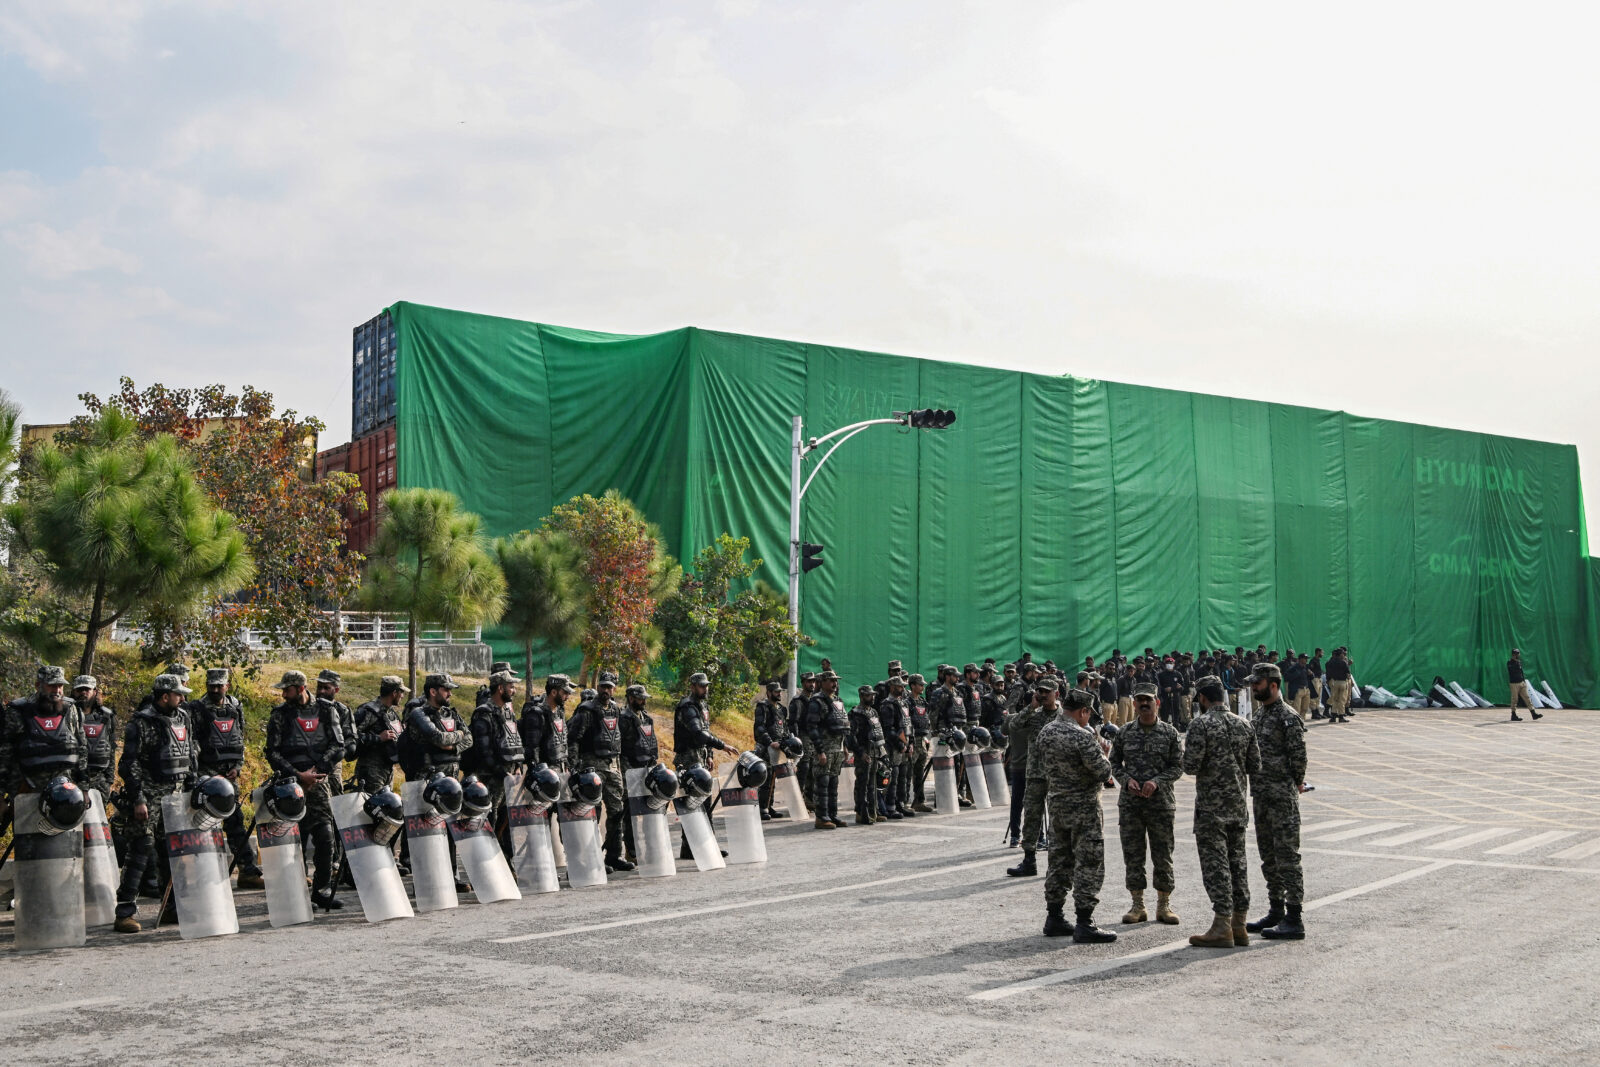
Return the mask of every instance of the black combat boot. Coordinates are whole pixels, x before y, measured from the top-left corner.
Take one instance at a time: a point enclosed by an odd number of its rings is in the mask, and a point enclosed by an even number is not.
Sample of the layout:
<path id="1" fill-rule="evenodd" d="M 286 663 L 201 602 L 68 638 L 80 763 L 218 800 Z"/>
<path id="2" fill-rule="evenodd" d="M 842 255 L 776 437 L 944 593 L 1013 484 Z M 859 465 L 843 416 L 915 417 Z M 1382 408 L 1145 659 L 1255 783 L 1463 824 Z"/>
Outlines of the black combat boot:
<path id="1" fill-rule="evenodd" d="M 1284 919 L 1284 908 L 1282 900 L 1273 900 L 1269 901 L 1269 910 L 1262 918 L 1246 923 L 1246 930 L 1251 933 L 1260 933 L 1267 929 L 1277 926 Z"/>
<path id="2" fill-rule="evenodd" d="M 1109 943 L 1117 940 L 1117 935 L 1113 932 L 1101 930 L 1094 925 L 1092 919 L 1092 909 L 1079 909 L 1076 914 L 1076 925 L 1072 932 L 1074 943 Z"/>
<path id="3" fill-rule="evenodd" d="M 1075 927 L 1065 919 L 1063 912 L 1064 905 L 1060 903 L 1048 904 L 1047 916 L 1043 930 L 1043 935 L 1049 937 L 1065 936 L 1073 934 Z"/>
<path id="4" fill-rule="evenodd" d="M 1533 720 L 1540 720 L 1543 716 L 1541 713 L 1534 709 L 1530 708 L 1530 715 Z"/>
<path id="5" fill-rule="evenodd" d="M 1287 913 L 1283 920 L 1273 927 L 1260 930 L 1261 936 L 1270 940 L 1304 940 L 1305 931 L 1302 921 L 1300 904 L 1287 905 Z"/>
<path id="6" fill-rule="evenodd" d="M 1511 712 L 1510 721 L 1515 722 L 1519 722 L 1523 721 L 1521 717 L 1516 714 L 1515 708 L 1513 708 Z"/>
<path id="7" fill-rule="evenodd" d="M 838 805 L 839 781 L 837 776 L 831 776 L 828 793 L 828 819 L 837 828 L 844 828 L 848 825 L 838 816 Z"/>
<path id="8" fill-rule="evenodd" d="M 1038 874 L 1035 858 L 1035 852 L 1031 850 L 1025 850 L 1021 862 L 1015 867 L 1007 869 L 1007 875 L 1015 877 L 1034 876 Z"/>

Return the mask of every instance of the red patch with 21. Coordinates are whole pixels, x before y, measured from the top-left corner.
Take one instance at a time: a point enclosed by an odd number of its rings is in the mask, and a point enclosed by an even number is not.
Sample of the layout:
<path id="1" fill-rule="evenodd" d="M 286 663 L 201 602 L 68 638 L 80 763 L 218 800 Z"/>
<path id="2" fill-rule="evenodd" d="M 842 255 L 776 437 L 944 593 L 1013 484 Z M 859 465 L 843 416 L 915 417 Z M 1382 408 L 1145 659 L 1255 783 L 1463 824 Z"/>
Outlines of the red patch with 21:
<path id="1" fill-rule="evenodd" d="M 42 730 L 48 732 L 54 732 L 61 724 L 63 718 L 62 714 L 51 717 L 47 717 L 35 716 L 35 721 Z"/>

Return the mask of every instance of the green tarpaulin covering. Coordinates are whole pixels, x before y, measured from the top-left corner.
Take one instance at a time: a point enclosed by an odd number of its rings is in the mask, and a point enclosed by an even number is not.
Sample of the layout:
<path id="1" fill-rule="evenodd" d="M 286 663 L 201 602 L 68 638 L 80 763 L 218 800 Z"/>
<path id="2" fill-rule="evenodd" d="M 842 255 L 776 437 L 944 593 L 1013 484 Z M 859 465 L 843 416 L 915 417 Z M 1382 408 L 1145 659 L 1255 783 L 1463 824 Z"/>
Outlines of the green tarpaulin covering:
<path id="1" fill-rule="evenodd" d="M 954 428 L 929 433 L 874 427 L 841 448 L 807 494 L 802 537 L 826 545 L 825 565 L 803 577 L 803 628 L 818 640 L 801 664 L 828 655 L 849 684 L 877 680 L 891 657 L 926 671 L 940 662 L 1013 658 L 1024 649 L 1065 662 L 1120 649 L 1351 646 L 1359 680 L 1402 693 L 1441 674 L 1503 701 L 1508 648 L 1520 645 L 1534 677 L 1548 678 L 1562 700 L 1590 700 L 1595 682 L 1597 569 L 1587 555 L 1576 448 L 1303 408 L 1074 378 L 1055 377 L 687 328 L 643 337 L 596 333 L 401 303 L 391 308 L 398 334 L 397 484 L 450 489 L 498 535 L 536 526 L 556 503 L 617 487 L 662 527 L 674 553 L 685 559 L 723 531 L 750 537 L 769 583 L 786 588 L 791 417 L 802 414 L 810 437 L 900 408 L 947 407 L 959 412 Z"/>

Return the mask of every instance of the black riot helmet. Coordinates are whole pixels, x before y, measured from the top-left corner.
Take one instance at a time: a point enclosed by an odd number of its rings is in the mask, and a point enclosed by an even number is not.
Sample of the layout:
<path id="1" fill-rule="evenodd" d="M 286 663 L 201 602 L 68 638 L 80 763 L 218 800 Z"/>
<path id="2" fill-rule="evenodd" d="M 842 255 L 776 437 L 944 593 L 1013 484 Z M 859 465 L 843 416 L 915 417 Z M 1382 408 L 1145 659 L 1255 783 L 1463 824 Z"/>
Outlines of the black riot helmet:
<path id="1" fill-rule="evenodd" d="M 970 731 L 968 739 L 974 745 L 981 749 L 990 747 L 991 742 L 991 736 L 989 730 L 981 726 L 975 726 Z"/>
<path id="2" fill-rule="evenodd" d="M 574 773 L 569 779 L 568 786 L 574 802 L 590 804 L 598 803 L 603 795 L 603 780 L 597 772 L 589 770 Z"/>
<path id="3" fill-rule="evenodd" d="M 263 795 L 263 806 L 270 820 L 274 822 L 299 822 L 307 811 L 307 805 L 304 790 L 294 778 L 279 778 L 268 784 Z"/>
<path id="4" fill-rule="evenodd" d="M 1107 722 L 1100 725 L 1099 730 L 1100 735 L 1107 740 L 1113 740 L 1120 734 L 1120 728 L 1114 724 Z"/>
<path id="5" fill-rule="evenodd" d="M 488 787 L 475 776 L 468 776 L 462 784 L 462 815 L 466 818 L 475 818 L 486 815 L 493 809 L 493 799 Z"/>
<path id="6" fill-rule="evenodd" d="M 944 740 L 946 747 L 953 751 L 959 751 L 963 749 L 968 741 L 963 731 L 958 728 L 951 728 Z"/>
<path id="7" fill-rule="evenodd" d="M 363 805 L 363 811 L 372 821 L 371 837 L 378 845 L 386 845 L 391 842 L 405 822 L 404 805 L 400 797 L 390 789 L 384 788 L 368 796 Z"/>
<path id="8" fill-rule="evenodd" d="M 646 772 L 643 784 L 648 795 L 655 800 L 663 803 L 670 802 L 677 794 L 679 784 L 678 775 L 663 763 L 658 762 Z"/>
<path id="9" fill-rule="evenodd" d="M 448 818 L 454 818 L 462 812 L 464 802 L 462 784 L 452 776 L 440 772 L 434 775 L 424 788 L 423 798 L 438 814 Z"/>
<path id="10" fill-rule="evenodd" d="M 754 751 L 746 751 L 739 757 L 736 767 L 736 775 L 741 786 L 747 789 L 758 788 L 764 784 L 768 777 L 768 766 Z"/>
<path id="11" fill-rule="evenodd" d="M 784 755 L 792 760 L 797 760 L 803 756 L 804 750 L 803 742 L 795 735 L 790 734 L 781 742 L 779 746 Z"/>
<path id="12" fill-rule="evenodd" d="M 695 766 L 687 769 L 678 777 L 684 793 L 689 798 L 702 799 L 710 796 L 714 789 L 715 783 L 709 771 L 702 766 Z"/>
<path id="13" fill-rule="evenodd" d="M 238 806 L 237 794 L 231 782 L 221 776 L 204 776 L 197 781 L 190 795 L 191 808 L 198 823 L 211 826 L 218 825 L 234 813 Z"/>
<path id="14" fill-rule="evenodd" d="M 528 772 L 523 783 L 535 800 L 544 803 L 553 803 L 559 800 L 561 785 L 560 775 L 546 764 L 540 763 Z"/>
<path id="15" fill-rule="evenodd" d="M 76 829 L 80 824 L 88 808 L 88 802 L 83 790 L 66 775 L 59 775 L 49 781 L 39 795 L 41 819 L 40 830 L 47 837 Z"/>

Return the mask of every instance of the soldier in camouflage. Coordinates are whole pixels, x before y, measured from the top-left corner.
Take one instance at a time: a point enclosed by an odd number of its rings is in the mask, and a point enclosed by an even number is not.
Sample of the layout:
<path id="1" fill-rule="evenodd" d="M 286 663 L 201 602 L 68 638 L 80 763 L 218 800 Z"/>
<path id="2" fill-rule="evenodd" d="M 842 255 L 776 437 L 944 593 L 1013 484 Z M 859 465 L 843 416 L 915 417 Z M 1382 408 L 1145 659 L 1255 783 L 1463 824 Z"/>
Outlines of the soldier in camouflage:
<path id="1" fill-rule="evenodd" d="M 276 775 L 298 779 L 306 797 L 306 812 L 300 823 L 302 835 L 311 842 L 313 865 L 313 901 L 327 911 L 343 907 L 334 894 L 334 868 L 337 834 L 331 808 L 333 767 L 344 759 L 345 745 L 336 701 L 311 698 L 303 672 L 287 671 L 276 686 L 285 698 L 269 714 L 266 734 L 265 757 Z"/>
<path id="2" fill-rule="evenodd" d="M 357 789 L 368 794 L 392 787 L 399 739 L 403 726 L 398 708 L 411 691 L 397 675 L 381 678 L 379 697 L 356 708 L 357 749 L 355 779 Z"/>
<path id="3" fill-rule="evenodd" d="M 529 763 L 542 762 L 560 774 L 565 774 L 568 763 L 568 733 L 565 712 L 565 703 L 577 689 L 567 675 L 557 673 L 548 676 L 545 683 L 545 693 L 541 696 L 530 694 L 522 709 L 519 725 Z"/>
<path id="4" fill-rule="evenodd" d="M 206 671 L 206 694 L 199 699 L 189 702 L 187 707 L 193 721 L 199 753 L 198 759 L 200 775 L 219 775 L 225 778 L 240 792 L 239 779 L 245 755 L 244 712 L 240 702 L 229 693 L 230 677 L 227 668 L 211 668 Z M 264 884 L 247 831 L 241 805 L 223 823 L 223 828 L 238 870 L 238 889 L 264 889 Z"/>
<path id="5" fill-rule="evenodd" d="M 1133 902 L 1122 922 L 1131 924 L 1148 921 L 1143 895 L 1146 885 L 1145 859 L 1147 843 L 1154 870 L 1154 883 L 1157 895 L 1156 921 L 1176 925 L 1180 920 L 1170 909 L 1170 896 L 1175 887 L 1173 855 L 1175 844 L 1175 783 L 1182 775 L 1182 741 L 1175 727 L 1158 719 L 1156 686 L 1142 685 L 1132 691 L 1138 719 L 1120 729 L 1112 743 L 1110 761 L 1113 776 L 1119 787 L 1119 830 L 1124 860 L 1126 884 Z"/>
<path id="6" fill-rule="evenodd" d="M 1260 771 L 1251 775 L 1252 804 L 1262 871 L 1268 887 L 1269 911 L 1263 918 L 1246 924 L 1246 929 L 1268 939 L 1299 940 L 1305 938 L 1302 918 L 1303 878 L 1299 849 L 1300 819 L 1298 798 L 1304 787 L 1307 758 L 1302 717 L 1281 696 L 1282 677 L 1278 666 L 1258 663 L 1251 680 L 1253 701 L 1256 708 L 1251 721 L 1260 754 Z"/>
<path id="7" fill-rule="evenodd" d="M 689 768 L 703 767 L 714 776 L 714 752 L 720 751 L 737 754 L 736 746 L 715 736 L 711 731 L 710 715 L 706 705 L 709 692 L 709 676 L 702 672 L 696 672 L 688 678 L 689 691 L 676 707 L 674 715 L 674 747 L 676 767 L 680 776 Z M 680 859 L 693 859 L 693 853 L 685 833 L 680 848 Z M 708 819 L 712 809 L 709 805 L 706 809 Z"/>
<path id="8" fill-rule="evenodd" d="M 57 775 L 65 774 L 76 782 L 83 782 L 87 743 L 81 711 L 76 703 L 65 696 L 66 678 L 62 667 L 41 666 L 36 673 L 36 692 L 33 697 L 14 700 L 6 706 L 0 730 L 0 787 L 5 790 L 8 811 L 18 793 L 38 791 Z"/>
<path id="9" fill-rule="evenodd" d="M 574 770 L 598 772 L 602 780 L 605 815 L 605 864 L 610 871 L 634 869 L 634 865 L 623 858 L 625 809 L 625 786 L 620 767 L 621 745 L 621 708 L 613 698 L 617 677 L 611 671 L 602 671 L 598 678 L 596 695 L 576 709 L 569 723 L 571 742 L 576 752 Z"/>
<path id="10" fill-rule="evenodd" d="M 1194 831 L 1204 885 L 1215 915 L 1209 931 L 1190 936 L 1190 944 L 1201 947 L 1225 948 L 1249 944 L 1245 923 L 1249 900 L 1245 835 L 1249 814 L 1246 798 L 1249 777 L 1260 769 L 1260 751 L 1249 723 L 1228 711 L 1223 686 L 1216 676 L 1198 678 L 1196 692 L 1202 711 L 1191 723 L 1185 735 L 1183 770 L 1196 778 Z"/>
<path id="11" fill-rule="evenodd" d="M 91 675 L 79 675 L 73 681 L 73 700 L 77 704 L 82 721 L 87 746 L 84 765 L 83 786 L 98 790 L 103 801 L 109 800 L 115 781 L 115 768 L 118 744 L 118 722 L 115 711 L 101 702 L 97 678 Z"/>
<path id="12" fill-rule="evenodd" d="M 800 690 L 789 702 L 788 724 L 804 744 L 806 733 L 804 722 L 809 707 L 818 687 L 817 675 L 811 671 L 800 675 Z M 812 796 L 811 774 L 812 764 L 808 748 L 802 754 L 796 768 L 796 775 L 803 799 L 809 804 Z"/>
<path id="13" fill-rule="evenodd" d="M 521 772 L 526 762 L 525 746 L 521 735 L 514 704 L 518 674 L 508 669 L 490 674 L 485 696 L 474 711 L 470 726 L 473 738 L 471 753 L 474 770 L 489 792 L 492 806 L 487 823 L 494 828 L 508 858 L 511 851 L 509 828 L 503 821 L 506 776 Z"/>
<path id="14" fill-rule="evenodd" d="M 1041 680 L 1030 686 L 1028 700 L 1009 716 L 1007 723 L 1008 746 L 1007 755 L 1011 762 L 1012 824 L 1009 828 L 1011 845 L 1022 844 L 1023 858 L 1017 866 L 1007 870 L 1007 874 L 1014 877 L 1037 875 L 1035 853 L 1040 844 L 1047 791 L 1045 779 L 1033 769 L 1032 753 L 1039 731 L 1056 715 L 1059 690 L 1052 679 L 1045 679 L 1052 682 L 1052 688 L 1044 688 Z M 1020 818 L 1020 835 L 1016 822 Z"/>
<path id="15" fill-rule="evenodd" d="M 190 692 L 175 675 L 164 674 L 155 678 L 151 702 L 133 717 L 126 728 L 120 771 L 124 784 L 123 798 L 129 809 L 127 856 L 117 894 L 115 930 L 120 933 L 137 933 L 142 929 L 137 920 L 137 897 L 148 866 L 155 865 L 161 885 L 171 880 L 160 799 L 190 786 L 198 775 L 198 747 L 193 742 L 191 718 L 183 706 L 183 698 Z M 176 906 L 170 897 L 157 922 L 176 921 Z"/>
<path id="16" fill-rule="evenodd" d="M 812 770 L 814 829 L 827 830 L 846 826 L 837 813 L 838 778 L 844 763 L 845 736 L 849 731 L 849 718 L 837 693 L 838 677 L 833 671 L 824 671 L 819 677 L 821 689 L 808 703 L 804 723 L 805 731 L 804 740 L 813 761 Z"/>
<path id="17" fill-rule="evenodd" d="M 774 680 L 765 685 L 765 698 L 756 702 L 753 719 L 753 733 L 758 752 L 765 757 L 770 766 L 775 766 L 781 754 L 777 748 L 791 736 L 781 682 Z M 759 789 L 759 805 L 763 821 L 789 816 L 787 811 L 781 817 L 774 809 L 774 797 L 775 777 L 770 773 Z"/>
<path id="18" fill-rule="evenodd" d="M 926 686 L 924 675 L 913 673 L 907 678 L 907 691 L 903 699 L 906 730 L 906 756 L 899 787 L 897 808 L 904 818 L 913 818 L 917 810 L 930 811 L 924 797 L 926 777 L 929 771 L 932 741 L 928 702 L 924 694 Z"/>
<path id="19" fill-rule="evenodd" d="M 871 825 L 879 820 L 878 808 L 879 802 L 878 794 L 883 774 L 887 750 L 881 724 L 874 709 L 875 699 L 874 687 L 863 685 L 858 688 L 858 704 L 849 714 L 850 731 L 848 737 L 856 763 L 854 794 L 855 820 L 858 825 Z"/>
<path id="20" fill-rule="evenodd" d="M 1093 704 L 1091 693 L 1073 688 L 1067 695 L 1063 712 L 1040 730 L 1030 762 L 1047 783 L 1052 840 L 1045 883 L 1046 917 L 1044 936 L 1071 935 L 1077 943 L 1104 943 L 1116 940 L 1116 934 L 1096 928 L 1092 920 L 1104 874 L 1103 824 L 1099 793 L 1111 770 L 1096 735 L 1088 727 Z M 1062 912 L 1069 889 L 1074 900 L 1076 922 L 1069 925 Z M 1040 687 L 1054 686 L 1053 680 L 1044 680 Z"/>
<path id="21" fill-rule="evenodd" d="M 910 743 L 911 725 L 909 702 L 904 690 L 905 679 L 897 674 L 887 679 L 887 695 L 878 700 L 875 708 L 885 737 L 888 750 L 886 776 L 888 783 L 880 797 L 880 811 L 886 819 L 903 820 L 907 812 L 900 803 L 901 783 L 907 772 L 906 766 Z"/>

